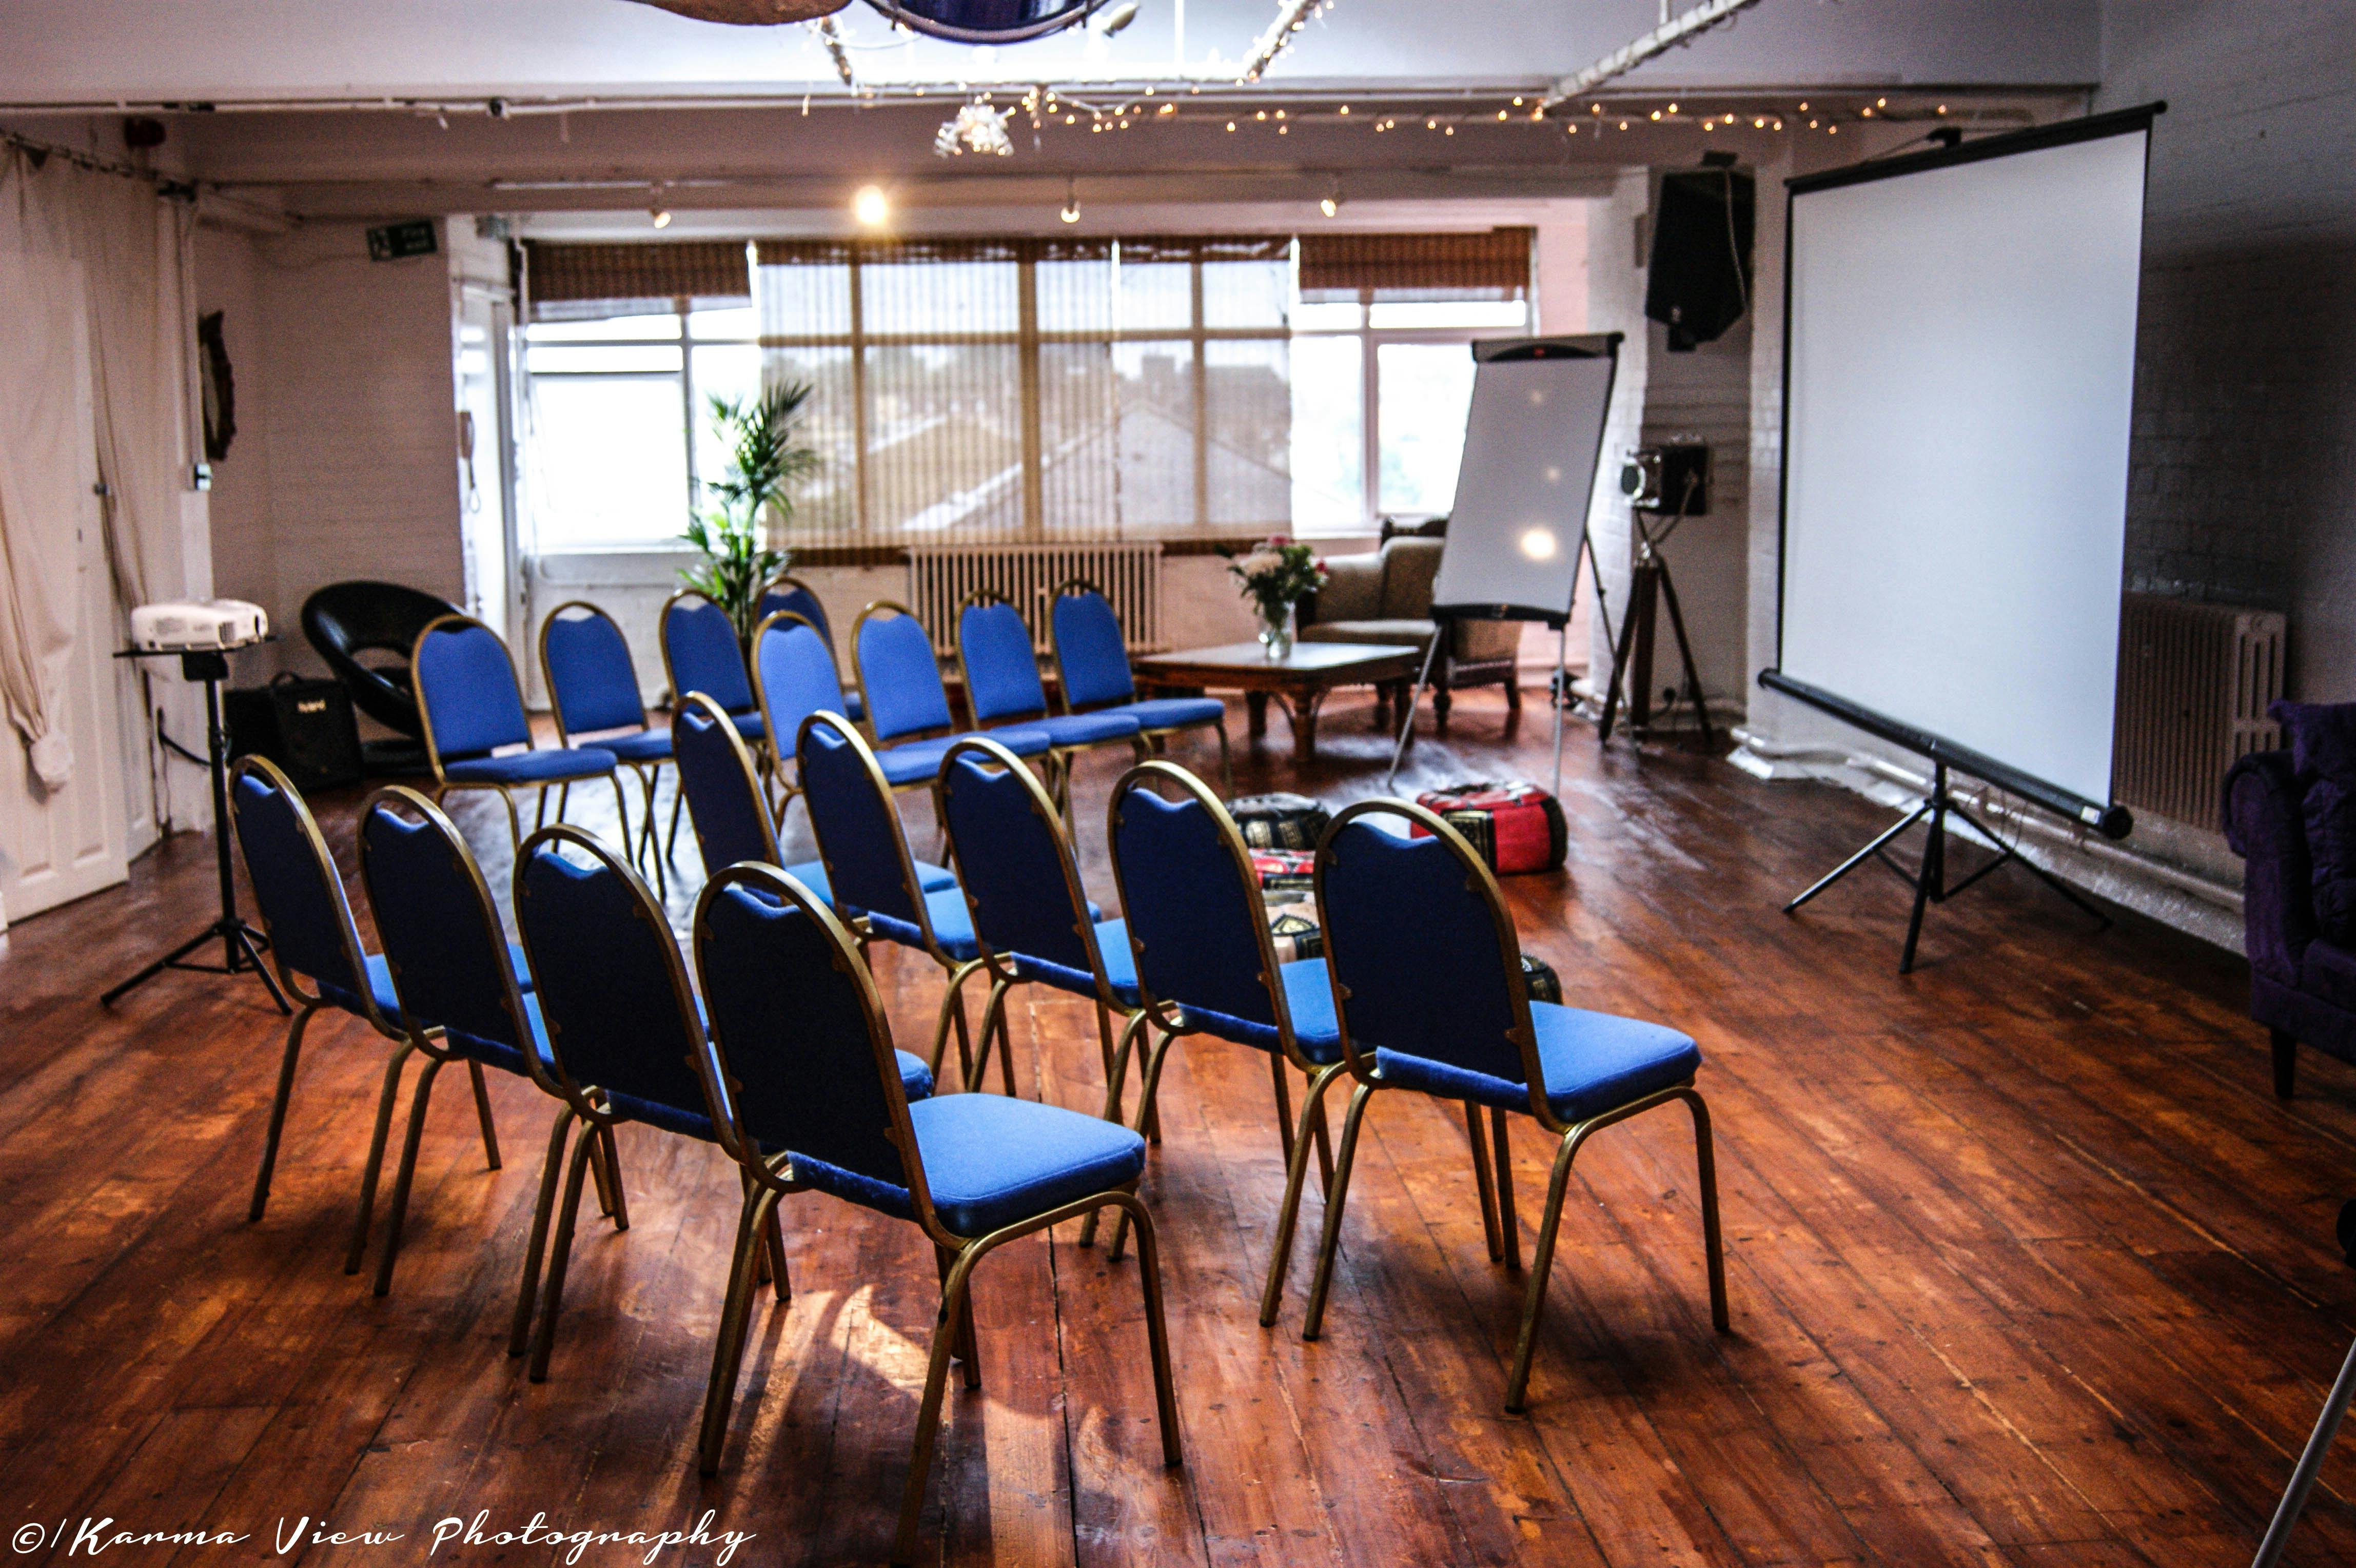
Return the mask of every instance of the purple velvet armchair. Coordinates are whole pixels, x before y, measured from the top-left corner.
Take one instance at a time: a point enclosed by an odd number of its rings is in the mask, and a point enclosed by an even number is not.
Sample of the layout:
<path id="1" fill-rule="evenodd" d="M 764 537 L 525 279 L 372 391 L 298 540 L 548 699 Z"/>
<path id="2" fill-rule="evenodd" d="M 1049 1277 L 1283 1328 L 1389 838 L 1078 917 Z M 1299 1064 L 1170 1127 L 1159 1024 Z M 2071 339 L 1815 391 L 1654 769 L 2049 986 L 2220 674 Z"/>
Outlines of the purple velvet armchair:
<path id="1" fill-rule="evenodd" d="M 2226 777 L 2224 806 L 2228 841 L 2244 861 L 2246 950 L 2252 975 L 2251 1015 L 2271 1031 L 2276 1091 L 2286 1099 L 2294 1090 L 2297 1047 L 2302 1044 L 2356 1064 L 2356 953 L 2321 938 L 2314 911 L 2313 865 L 2290 751 L 2255 753 L 2239 759 Z"/>

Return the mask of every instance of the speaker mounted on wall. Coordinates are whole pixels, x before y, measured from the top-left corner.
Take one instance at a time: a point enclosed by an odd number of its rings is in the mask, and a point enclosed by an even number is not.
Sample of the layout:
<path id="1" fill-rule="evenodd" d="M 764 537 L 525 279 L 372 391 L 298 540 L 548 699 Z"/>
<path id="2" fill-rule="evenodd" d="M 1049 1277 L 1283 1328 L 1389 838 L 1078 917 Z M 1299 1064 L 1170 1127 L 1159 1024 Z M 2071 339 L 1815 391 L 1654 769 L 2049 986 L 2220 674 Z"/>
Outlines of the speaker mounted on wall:
<path id="1" fill-rule="evenodd" d="M 1667 327 L 1669 349 L 1685 353 L 1719 338 L 1742 318 L 1748 308 L 1752 278 L 1752 245 L 1755 224 L 1755 185 L 1751 177 L 1734 170 L 1735 155 L 1714 151 L 1704 156 L 1702 168 L 1663 175 L 1654 207 L 1645 309 L 1646 317 Z"/>

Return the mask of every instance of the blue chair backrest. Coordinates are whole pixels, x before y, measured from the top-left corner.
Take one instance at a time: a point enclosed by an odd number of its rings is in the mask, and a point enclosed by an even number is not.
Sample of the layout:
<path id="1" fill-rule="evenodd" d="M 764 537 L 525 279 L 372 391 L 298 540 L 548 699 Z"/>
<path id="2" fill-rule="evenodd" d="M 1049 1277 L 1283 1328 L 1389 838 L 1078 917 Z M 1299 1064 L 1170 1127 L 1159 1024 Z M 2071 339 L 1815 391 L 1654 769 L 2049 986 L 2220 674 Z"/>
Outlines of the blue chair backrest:
<path id="1" fill-rule="evenodd" d="M 716 604 L 700 595 L 689 594 L 673 598 L 664 609 L 659 632 L 675 695 L 699 691 L 707 693 L 733 716 L 751 712 L 755 704 L 743 653 L 728 615 Z"/>
<path id="2" fill-rule="evenodd" d="M 1076 709 L 1102 703 L 1126 703 L 1136 697 L 1123 633 L 1117 616 L 1101 593 L 1092 590 L 1057 595 L 1051 608 L 1053 639 L 1066 706 Z"/>
<path id="3" fill-rule="evenodd" d="M 790 1151 L 797 1161 L 816 1160 L 872 1183 L 871 1201 L 906 1213 L 908 1177 L 899 1151 L 887 1133 L 906 1116 L 898 1074 L 879 1071 L 879 1056 L 890 1060 L 888 1033 L 871 1012 L 865 965 L 839 928 L 793 894 L 800 886 L 785 877 L 741 874 L 746 880 L 717 884 L 699 903 L 694 934 L 714 1040 L 731 1082 L 731 1101 L 740 1124 L 764 1152 Z"/>
<path id="4" fill-rule="evenodd" d="M 978 722 L 1044 714 L 1047 704 L 1029 630 L 1013 607 L 1002 601 L 966 605 L 959 614 L 958 640 L 969 703 Z"/>
<path id="5" fill-rule="evenodd" d="M 856 732 L 823 714 L 804 723 L 797 748 L 798 773 L 835 899 L 843 909 L 880 914 L 914 924 L 921 918 L 909 881 L 907 850 L 891 795 Z"/>
<path id="6" fill-rule="evenodd" d="M 862 617 L 856 632 L 860 680 L 870 720 L 879 741 L 952 725 L 946 692 L 928 634 L 914 615 L 887 613 Z"/>
<path id="7" fill-rule="evenodd" d="M 847 705 L 830 649 L 820 633 L 812 626 L 790 619 L 764 622 L 755 634 L 755 665 L 771 733 L 781 737 L 797 736 L 803 719 L 817 712 L 846 713 Z"/>
<path id="8" fill-rule="evenodd" d="M 509 1008 L 515 988 L 505 934 L 469 848 L 445 816 L 409 791 L 403 790 L 373 796 L 363 810 L 359 830 L 362 879 L 404 1011 L 463 1035 L 529 1053 L 530 1048 Z M 423 820 L 404 821 L 403 809 Z"/>
<path id="9" fill-rule="evenodd" d="M 558 607 L 542 625 L 542 662 L 552 704 L 567 736 L 645 726 L 645 714 L 633 660 L 622 630 L 608 615 L 593 606 L 577 603 Z"/>
<path id="10" fill-rule="evenodd" d="M 1507 977 L 1518 966 L 1518 951 L 1502 949 L 1496 917 L 1478 888 L 1484 868 L 1440 836 L 1407 839 L 1361 818 L 1341 823 L 1321 852 L 1320 918 L 1331 972 L 1346 999 L 1344 1015 L 1355 1047 L 1365 1056 L 1379 1047 L 1426 1058 L 1513 1082 L 1523 1081 L 1526 1067 L 1519 1046 L 1508 1036 L 1518 1021 Z"/>
<path id="11" fill-rule="evenodd" d="M 751 757 L 734 726 L 708 696 L 691 693 L 677 710 L 671 729 L 674 762 L 708 875 L 741 860 L 778 864 L 778 846 Z"/>
<path id="12" fill-rule="evenodd" d="M 821 602 L 806 585 L 790 579 L 781 579 L 766 589 L 756 612 L 755 626 L 775 613 L 784 612 L 795 614 L 810 622 L 830 645 L 830 623 Z"/>
<path id="13" fill-rule="evenodd" d="M 1206 1009 L 1273 1028 L 1276 1021 L 1264 972 L 1262 908 L 1247 867 L 1240 866 L 1211 808 L 1191 795 L 1173 802 L 1162 800 L 1139 781 L 1122 787 L 1115 801 L 1110 846 L 1123 895 L 1124 913 L 1137 949 L 1141 982 L 1149 993 L 1165 1003 Z"/>
<path id="14" fill-rule="evenodd" d="M 504 746 L 531 742 L 529 723 L 506 646 L 489 628 L 468 619 L 440 621 L 423 633 L 412 662 L 415 690 L 436 752 L 444 761 L 481 756 Z"/>
<path id="15" fill-rule="evenodd" d="M 345 891 L 305 804 L 288 780 L 264 760 L 252 757 L 240 763 L 229 794 L 234 823 L 256 900 L 270 933 L 272 950 L 285 969 L 352 996 L 368 996 L 369 987 L 354 971 L 358 937 Z"/>
<path id="16" fill-rule="evenodd" d="M 960 746 L 945 760 L 938 798 L 980 941 L 999 953 L 1018 953 L 1085 973 L 1094 972 L 1089 950 L 1078 931 L 1087 919 L 1085 908 L 1075 908 L 1071 889 L 1077 877 L 1067 872 L 1069 854 L 1056 824 L 1055 807 L 1020 761 L 1003 760 L 981 749 Z"/>
<path id="17" fill-rule="evenodd" d="M 709 1104 L 697 1064 L 703 1053 L 702 1036 L 669 922 L 642 883 L 573 829 L 552 828 L 533 835 L 523 846 L 515 880 L 515 908 L 555 1059 L 575 1085 L 594 1086 L 694 1114 L 708 1113 Z"/>

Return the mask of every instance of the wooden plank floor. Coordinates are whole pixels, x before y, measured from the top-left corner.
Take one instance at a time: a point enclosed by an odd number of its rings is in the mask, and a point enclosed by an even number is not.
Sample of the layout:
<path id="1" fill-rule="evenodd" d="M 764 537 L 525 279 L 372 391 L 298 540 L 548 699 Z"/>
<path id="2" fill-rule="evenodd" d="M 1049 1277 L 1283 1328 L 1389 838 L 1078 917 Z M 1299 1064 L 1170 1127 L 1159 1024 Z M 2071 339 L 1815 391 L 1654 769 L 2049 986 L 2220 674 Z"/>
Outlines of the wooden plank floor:
<path id="1" fill-rule="evenodd" d="M 1574 1001 L 1671 1021 L 1699 1037 L 1718 1133 L 1735 1332 L 1709 1331 L 1688 1131 L 1677 1113 L 1645 1118 L 1598 1138 L 1578 1166 L 1526 1418 L 1500 1408 L 1521 1283 L 1487 1262 L 1460 1120 L 1411 1095 L 1379 1100 L 1361 1154 L 1326 1338 L 1297 1337 L 1318 1208 L 1312 1189 L 1283 1322 L 1264 1332 L 1254 1311 L 1282 1179 L 1263 1058 L 1205 1041 L 1174 1050 L 1147 1195 L 1160 1219 L 1188 1467 L 1159 1466 L 1133 1260 L 1111 1265 L 1070 1228 L 1003 1249 L 978 1275 L 985 1391 L 953 1394 L 926 1521 L 927 1552 L 954 1563 L 2232 1564 L 2245 1562 L 2356 1326 L 2356 1283 L 2329 1241 L 2338 1202 L 2356 1189 L 2356 1073 L 2308 1056 L 2297 1101 L 2276 1102 L 2239 961 L 2127 916 L 2105 934 L 2013 872 L 1933 915 L 1918 973 L 1893 973 L 1905 900 L 1893 880 L 1858 878 L 1791 919 L 1779 903 L 1888 820 L 1867 802 L 1818 785 L 1758 785 L 1722 763 L 1665 747 L 1606 754 L 1572 726 L 1568 873 L 1508 881 L 1526 946 L 1559 969 Z M 126 1564 L 421 1561 L 436 1520 L 487 1514 L 486 1530 L 663 1530 L 701 1517 L 754 1537 L 735 1563 L 872 1563 L 887 1550 L 937 1291 L 914 1229 L 814 1196 L 787 1208 L 795 1300 L 757 1320 L 723 1476 L 700 1481 L 691 1451 L 737 1198 L 718 1153 L 635 1127 L 621 1133 L 633 1229 L 584 1224 L 551 1380 L 529 1386 L 503 1343 L 550 1107 L 523 1082 L 494 1083 L 507 1165 L 488 1173 L 457 1081 L 437 1097 L 397 1283 L 382 1301 L 338 1267 L 384 1046 L 337 1015 L 312 1029 L 267 1220 L 243 1218 L 282 1034 L 256 983 L 173 975 L 103 1012 L 93 993 L 207 916 L 209 844 L 182 839 L 139 864 L 129 886 L 16 926 L 0 958 L 0 1497 L 21 1563 L 57 1561 L 56 1523 L 112 1517 L 118 1530 L 237 1530 L 243 1543 L 115 1548 Z M 1102 1090 L 1089 1010 L 1042 991 L 1014 1015 L 1023 1092 L 1092 1110 Z M 1312 775 L 1295 772 L 1281 725 L 1238 766 L 1241 788 L 1303 788 L 1334 801 L 1376 791 L 1384 744 L 1345 701 Z M 1494 694 L 1462 700 L 1450 739 L 1419 743 L 1407 783 L 1545 770 L 1545 723 L 1507 739 Z M 2291 1560 L 2356 1560 L 2356 1441 L 2329 1466 Z M 887 950 L 879 968 L 902 1043 L 925 1041 L 939 985 L 930 965 Z M 1108 759 L 1082 779 L 1087 876 L 1110 902 L 1101 834 Z M 1526 1125 L 1515 1150 L 1526 1255 L 1548 1153 Z M 558 1563 L 570 1546 L 445 1544 L 435 1562 Z M 477 800 L 461 816 L 503 887 L 504 829 Z M 320 803 L 348 870 L 355 791 Z M 402 1533 L 391 1546 L 308 1544 L 319 1529 Z M 580 1562 L 638 1562 L 645 1549 L 602 1545 Z"/>

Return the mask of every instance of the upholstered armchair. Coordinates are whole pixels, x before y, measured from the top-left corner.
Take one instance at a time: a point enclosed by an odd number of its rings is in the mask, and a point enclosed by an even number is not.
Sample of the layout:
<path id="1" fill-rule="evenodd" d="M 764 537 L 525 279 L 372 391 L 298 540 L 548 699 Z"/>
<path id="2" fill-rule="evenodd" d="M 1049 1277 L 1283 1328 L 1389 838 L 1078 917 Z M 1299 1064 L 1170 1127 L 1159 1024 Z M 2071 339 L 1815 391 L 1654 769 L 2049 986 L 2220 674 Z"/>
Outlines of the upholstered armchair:
<path id="1" fill-rule="evenodd" d="M 1329 580 L 1301 607 L 1299 637 L 1303 640 L 1409 645 L 1426 650 L 1436 629 L 1430 612 L 1433 587 L 1445 542 L 1439 538 L 1399 536 L 1388 539 L 1377 552 L 1328 558 Z M 1519 713 L 1518 653 L 1522 627 L 1515 622 L 1457 621 L 1433 666 L 1432 681 L 1436 720 L 1445 726 L 1454 690 L 1483 684 L 1503 684 L 1511 712 Z M 1408 697 L 1405 690 L 1382 695 Z"/>
<path id="2" fill-rule="evenodd" d="M 2321 936 L 2314 908 L 2313 867 L 2302 805 L 2302 792 L 2287 749 L 2244 756 L 2228 773 L 2225 787 L 2226 830 L 2231 846 L 2245 859 L 2244 886 L 2245 948 L 2251 969 L 2251 1015 L 2271 1033 L 2276 1090 L 2286 1098 L 2293 1092 L 2297 1047 L 2302 1043 L 2344 1061 L 2356 1062 L 2356 954 Z"/>

